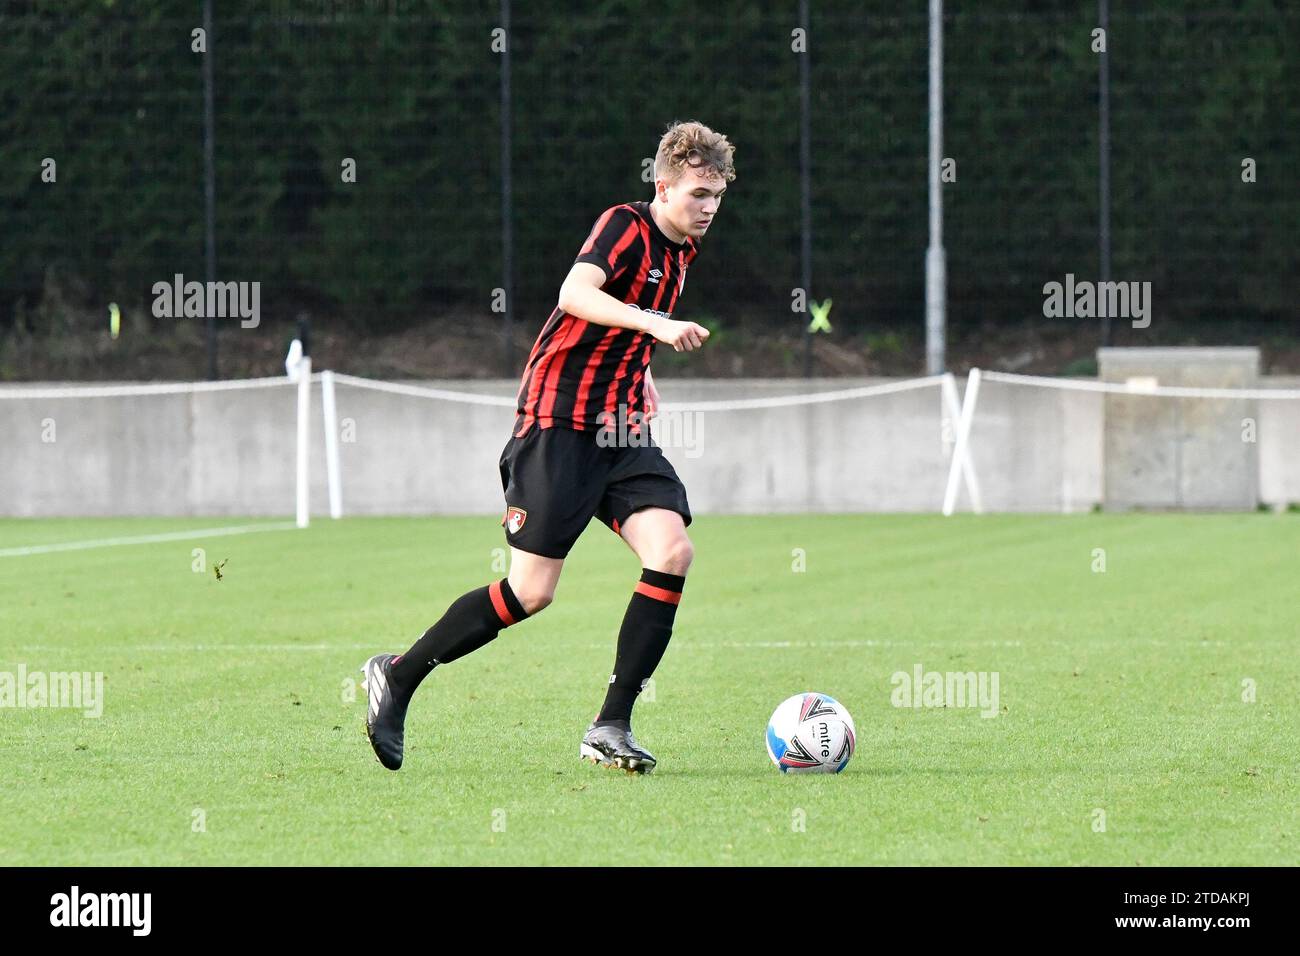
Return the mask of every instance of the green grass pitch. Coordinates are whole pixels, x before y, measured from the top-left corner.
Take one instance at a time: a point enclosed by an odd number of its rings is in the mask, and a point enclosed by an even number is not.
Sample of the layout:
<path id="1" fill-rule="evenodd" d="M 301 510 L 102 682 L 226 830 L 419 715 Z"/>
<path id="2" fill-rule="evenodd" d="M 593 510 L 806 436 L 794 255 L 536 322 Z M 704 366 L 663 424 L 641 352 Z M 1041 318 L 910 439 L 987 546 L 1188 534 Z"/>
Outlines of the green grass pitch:
<path id="1" fill-rule="evenodd" d="M 308 529 L 0 557 L 0 672 L 104 672 L 104 714 L 96 720 L 71 709 L 0 707 L 0 865 L 407 864 L 833 864 L 1293 865 L 1300 861 L 1300 515 L 701 516 L 690 529 L 697 549 L 669 651 L 634 719 L 638 737 L 661 761 L 654 775 L 634 778 L 578 761 L 578 740 L 603 696 L 621 617 L 639 572 L 635 555 L 596 522 L 571 553 L 553 605 L 477 653 L 433 673 L 411 706 L 404 770 L 383 771 L 364 738 L 359 666 L 372 652 L 404 650 L 459 594 L 502 576 L 496 518 L 318 520 Z M 781 776 L 769 762 L 763 736 L 768 715 L 783 698 L 806 689 L 831 693 L 852 711 L 858 730 L 858 752 L 840 776 Z M 22 546 L 228 526 L 239 520 L 98 520 L 0 521 L 0 552 Z M 924 670 L 998 673 L 998 716 L 967 707 L 893 707 L 891 674 Z M 206 549 L 206 570 L 194 572 L 193 548 Z M 219 582 L 210 566 L 228 558 Z"/>

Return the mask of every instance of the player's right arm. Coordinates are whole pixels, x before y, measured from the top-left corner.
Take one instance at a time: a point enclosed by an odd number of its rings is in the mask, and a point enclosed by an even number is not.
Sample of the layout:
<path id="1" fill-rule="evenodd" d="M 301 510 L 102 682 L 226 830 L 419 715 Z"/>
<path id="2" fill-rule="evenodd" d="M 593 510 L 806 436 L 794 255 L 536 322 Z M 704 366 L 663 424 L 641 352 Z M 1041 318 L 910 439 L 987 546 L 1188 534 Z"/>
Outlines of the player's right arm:
<path id="1" fill-rule="evenodd" d="M 675 351 L 690 351 L 700 347 L 709 336 L 709 330 L 695 323 L 675 320 L 639 310 L 602 291 L 608 276 L 602 268 L 589 262 L 576 262 L 560 288 L 558 306 L 564 311 L 593 324 L 630 329 L 648 333 L 659 341 L 672 346 Z"/>

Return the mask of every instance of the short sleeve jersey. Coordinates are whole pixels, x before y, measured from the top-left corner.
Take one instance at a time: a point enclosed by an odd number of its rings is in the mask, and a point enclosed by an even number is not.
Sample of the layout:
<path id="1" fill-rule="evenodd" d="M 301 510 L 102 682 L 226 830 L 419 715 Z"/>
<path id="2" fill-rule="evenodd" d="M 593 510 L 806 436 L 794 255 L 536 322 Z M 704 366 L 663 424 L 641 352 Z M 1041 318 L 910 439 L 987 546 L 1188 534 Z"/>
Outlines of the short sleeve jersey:
<path id="1" fill-rule="evenodd" d="M 544 428 L 557 426 L 593 431 L 619 419 L 620 404 L 626 415 L 645 410 L 643 382 L 657 342 L 649 333 L 591 323 L 556 308 L 545 322 L 527 360 L 518 393 L 514 436 L 523 438 L 533 426 Z M 647 201 L 612 206 L 599 217 L 574 261 L 598 265 L 606 275 L 602 290 L 626 304 L 670 318 L 684 287 L 687 268 L 698 253 L 698 242 L 692 236 L 678 244 L 669 239 L 654 221 Z"/>

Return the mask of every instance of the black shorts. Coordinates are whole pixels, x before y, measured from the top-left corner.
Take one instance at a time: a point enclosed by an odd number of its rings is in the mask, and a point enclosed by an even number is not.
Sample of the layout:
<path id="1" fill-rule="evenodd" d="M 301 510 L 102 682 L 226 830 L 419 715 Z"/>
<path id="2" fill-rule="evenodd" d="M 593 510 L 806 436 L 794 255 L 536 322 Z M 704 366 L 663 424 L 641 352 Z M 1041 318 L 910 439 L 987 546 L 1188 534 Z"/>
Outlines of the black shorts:
<path id="1" fill-rule="evenodd" d="M 510 437 L 498 462 L 507 506 L 502 522 L 510 546 L 547 557 L 565 558 L 594 515 L 616 533 L 632 513 L 645 507 L 661 507 L 679 513 L 688 527 L 692 520 L 684 486 L 658 445 L 601 446 L 594 431 L 580 431 L 562 426 L 541 428 L 534 424 L 523 438 Z"/>

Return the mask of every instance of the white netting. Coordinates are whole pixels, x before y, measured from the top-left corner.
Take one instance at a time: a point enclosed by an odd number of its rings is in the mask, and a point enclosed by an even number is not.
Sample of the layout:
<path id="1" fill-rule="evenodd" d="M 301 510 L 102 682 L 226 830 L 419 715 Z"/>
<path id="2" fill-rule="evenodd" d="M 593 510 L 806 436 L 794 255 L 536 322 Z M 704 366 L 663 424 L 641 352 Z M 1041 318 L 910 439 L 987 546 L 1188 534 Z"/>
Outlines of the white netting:
<path id="1" fill-rule="evenodd" d="M 1243 389 L 1181 386 L 1164 386 L 1148 383 L 1146 379 L 1139 377 L 1123 383 L 1117 383 L 1072 379 L 1064 379 L 987 371 L 981 371 L 982 382 L 998 382 L 1038 387 L 1127 395 L 1149 395 L 1153 396 L 1212 399 L 1263 400 L 1300 400 L 1300 389 L 1275 388 L 1271 389 Z"/>
<path id="2" fill-rule="evenodd" d="M 938 375 L 929 377 L 830 391 L 788 396 L 773 396 L 751 399 L 681 402 L 663 402 L 663 409 L 678 412 L 723 411 L 800 406 L 851 400 L 914 390 L 942 384 L 946 376 Z M 516 396 L 496 396 L 417 385 L 389 382 L 336 373 L 333 378 L 339 384 L 394 394 L 470 404 L 516 408 Z"/>
<path id="3" fill-rule="evenodd" d="M 244 380 L 146 383 L 8 385 L 0 388 L 0 513 L 17 517 L 70 516 L 198 515 L 281 516 L 294 511 L 297 496 L 298 422 L 311 383 L 279 376 Z"/>
<path id="4" fill-rule="evenodd" d="M 1119 510 L 1250 510 L 1262 504 L 1280 509 L 1300 498 L 1300 389 L 1285 386 L 1240 388 L 1164 385 L 1146 375 L 1119 382 L 1052 378 L 973 369 L 968 381 L 944 505 L 945 514 L 956 510 L 962 485 L 959 468 L 980 477 L 968 499 L 973 511 L 1082 511 L 1099 506 Z"/>
<path id="5" fill-rule="evenodd" d="M 652 422 L 653 438 L 675 465 L 701 509 L 753 513 L 781 511 L 935 510 L 941 499 L 952 428 L 959 410 L 952 376 L 938 376 L 811 391 L 801 380 L 765 381 L 755 387 L 767 391 L 790 390 L 793 394 L 769 394 L 748 398 L 708 399 L 716 388 L 745 388 L 744 383 L 676 381 L 660 388 L 692 396 L 677 400 L 664 396 Z M 339 420 L 384 420 L 383 435 L 357 439 L 368 444 L 365 455 L 344 443 L 340 471 L 349 513 L 377 512 L 387 507 L 465 512 L 494 507 L 502 495 L 496 464 L 514 418 L 516 383 L 483 385 L 484 389 L 510 388 L 509 395 L 335 375 L 334 382 L 344 389 L 336 402 Z M 422 411 L 407 399 L 427 399 L 458 408 Z M 411 471 L 416 461 L 423 470 L 419 479 Z M 389 494 L 382 485 L 403 487 Z"/>
<path id="6" fill-rule="evenodd" d="M 513 396 L 498 396 L 403 383 L 389 382 L 344 374 L 334 373 L 334 379 L 337 384 L 372 390 L 390 394 L 432 399 L 474 405 L 515 408 L 517 399 Z"/>
<path id="7" fill-rule="evenodd" d="M 0 399 L 32 400 L 77 399 L 187 394 L 228 391 L 279 386 L 284 387 L 294 384 L 288 377 L 273 377 L 232 380 L 165 383 L 127 383 L 111 385 L 8 386 L 0 388 Z"/>
<path id="8" fill-rule="evenodd" d="M 1254 500 L 1279 507 L 1300 500 L 1300 388 L 1213 388 L 1161 385 L 1147 378 L 1113 383 L 974 370 L 961 401 L 951 375 L 753 398 L 664 400 L 655 419 L 655 434 L 708 509 L 725 511 L 932 510 L 954 511 L 964 489 L 973 511 L 1078 511 L 1126 494 L 1137 507 L 1242 507 Z M 322 372 L 297 382 L 285 377 L 214 382 L 0 386 L 0 429 L 7 451 L 0 487 L 9 514 L 282 514 L 294 500 L 302 524 L 312 503 L 341 515 L 343 477 L 348 477 L 352 513 L 474 513 L 495 508 L 500 495 L 494 459 L 514 417 L 515 395 L 446 388 Z M 1114 462 L 1164 444 L 1176 459 L 1166 470 L 1174 492 L 1159 487 L 1160 455 L 1135 466 L 1154 489 L 1148 499 L 1120 487 Z M 708 423 L 709 448 L 672 451 L 673 424 L 688 420 Z M 307 467 L 313 455 L 306 433 L 316 390 L 322 400 L 325 468 Z M 405 398 L 461 405 L 461 410 L 429 411 Z M 277 388 L 296 389 L 297 397 L 267 399 Z M 37 429 L 49 427 L 49 448 L 37 443 Z M 798 380 L 763 387 L 799 389 Z M 336 385 L 358 390 L 335 399 Z M 680 381 L 669 386 L 675 391 L 696 386 Z M 938 402 L 925 397 L 937 385 Z"/>

